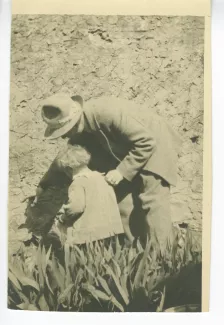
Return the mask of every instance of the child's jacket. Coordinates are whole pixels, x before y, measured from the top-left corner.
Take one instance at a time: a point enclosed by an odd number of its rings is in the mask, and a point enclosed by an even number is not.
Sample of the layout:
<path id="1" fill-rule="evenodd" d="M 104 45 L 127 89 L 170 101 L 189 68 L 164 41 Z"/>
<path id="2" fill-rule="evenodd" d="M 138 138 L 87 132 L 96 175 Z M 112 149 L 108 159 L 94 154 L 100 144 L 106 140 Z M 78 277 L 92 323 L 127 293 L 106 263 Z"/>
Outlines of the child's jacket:
<path id="1" fill-rule="evenodd" d="M 74 177 L 72 183 L 69 188 L 69 192 L 68 213 L 69 213 L 68 218 L 78 218 L 73 224 L 73 226 L 67 228 L 67 242 L 70 244 L 81 244 L 92 241 L 104 239 L 124 232 L 122 223 L 113 187 L 109 186 L 102 175 L 97 172 L 89 171 L 91 172 Z"/>

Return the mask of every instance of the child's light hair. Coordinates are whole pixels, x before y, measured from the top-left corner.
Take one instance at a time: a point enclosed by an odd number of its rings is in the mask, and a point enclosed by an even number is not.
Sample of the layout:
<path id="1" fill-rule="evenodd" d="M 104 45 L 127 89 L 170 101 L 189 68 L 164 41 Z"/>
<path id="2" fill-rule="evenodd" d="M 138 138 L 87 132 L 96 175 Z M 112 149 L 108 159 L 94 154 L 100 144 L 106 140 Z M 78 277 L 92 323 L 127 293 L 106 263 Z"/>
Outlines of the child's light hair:
<path id="1" fill-rule="evenodd" d="M 82 167 L 88 166 L 89 162 L 90 162 L 91 156 L 89 152 L 87 151 L 85 147 L 78 145 L 67 145 L 67 147 L 59 152 L 59 153 L 56 159 L 59 166 L 60 167 L 64 169 L 70 169 L 73 171 Z"/>

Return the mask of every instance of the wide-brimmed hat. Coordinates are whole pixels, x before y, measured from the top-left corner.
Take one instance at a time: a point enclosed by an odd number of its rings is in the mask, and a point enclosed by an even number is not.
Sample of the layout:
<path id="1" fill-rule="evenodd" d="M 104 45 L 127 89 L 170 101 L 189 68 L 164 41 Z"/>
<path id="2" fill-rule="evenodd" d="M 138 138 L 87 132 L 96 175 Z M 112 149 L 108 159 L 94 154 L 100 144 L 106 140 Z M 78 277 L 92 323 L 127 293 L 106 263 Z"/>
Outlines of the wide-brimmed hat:
<path id="1" fill-rule="evenodd" d="M 54 95 L 42 101 L 41 108 L 41 115 L 43 120 L 47 125 L 44 136 L 50 139 L 54 139 L 58 138 L 62 136 L 71 130 L 79 120 L 82 114 L 83 101 L 82 97 L 78 95 L 70 97 L 70 96 L 64 93 L 59 93 Z"/>

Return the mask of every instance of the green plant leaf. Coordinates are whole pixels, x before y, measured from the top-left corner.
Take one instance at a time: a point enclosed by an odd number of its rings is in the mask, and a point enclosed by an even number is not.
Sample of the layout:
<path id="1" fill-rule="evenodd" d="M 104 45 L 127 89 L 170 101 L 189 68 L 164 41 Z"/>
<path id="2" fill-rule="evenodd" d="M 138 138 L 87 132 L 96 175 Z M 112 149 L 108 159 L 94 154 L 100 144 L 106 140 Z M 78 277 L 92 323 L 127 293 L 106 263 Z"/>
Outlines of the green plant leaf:
<path id="1" fill-rule="evenodd" d="M 35 305 L 31 304 L 29 304 L 27 308 L 27 310 L 38 311 L 39 310 Z"/>
<path id="2" fill-rule="evenodd" d="M 112 277 L 122 298 L 126 305 L 130 304 L 129 303 L 129 299 L 125 291 L 122 287 L 119 281 L 119 278 L 117 278 L 112 269 L 108 266 L 106 266 L 107 273 Z"/>
<path id="3" fill-rule="evenodd" d="M 114 270 L 117 277 L 120 278 L 121 274 L 121 270 L 119 265 L 118 264 L 115 259 L 112 259 L 112 261 L 114 265 Z"/>
<path id="4" fill-rule="evenodd" d="M 146 264 L 144 272 L 142 284 L 144 288 L 146 284 L 146 283 L 148 279 L 149 275 L 148 272 L 149 274 L 150 266 L 149 261 L 147 261 Z"/>
<path id="5" fill-rule="evenodd" d="M 74 269 L 77 265 L 77 259 L 74 249 L 72 249 L 70 256 L 70 258 L 71 268 Z"/>
<path id="6" fill-rule="evenodd" d="M 95 294 L 98 298 L 106 301 L 110 300 L 110 297 L 104 293 L 104 292 L 97 289 L 95 289 Z"/>
<path id="7" fill-rule="evenodd" d="M 84 273 L 82 269 L 79 269 L 79 271 L 77 273 L 75 281 L 75 287 L 78 287 L 80 282 L 83 278 L 83 275 Z"/>
<path id="8" fill-rule="evenodd" d="M 102 251 L 101 250 L 102 247 L 100 245 L 102 244 L 98 241 L 96 241 L 95 244 L 95 255 L 97 256 L 101 255 Z"/>
<path id="9" fill-rule="evenodd" d="M 12 266 L 12 265 L 8 268 L 10 268 L 9 273 L 9 278 L 19 290 L 22 290 L 21 287 L 22 286 L 18 287 L 18 281 L 24 286 L 30 286 L 34 288 L 39 291 L 39 285 L 35 280 L 30 278 L 21 272 L 18 268 Z M 12 281 L 13 279 L 14 281 L 14 282 Z"/>
<path id="10" fill-rule="evenodd" d="M 159 306 L 157 308 L 156 312 L 162 312 L 163 310 L 165 299 L 165 294 L 166 292 L 165 287 L 164 287 L 161 298 Z"/>
<path id="11" fill-rule="evenodd" d="M 72 298 L 73 304 L 75 306 L 79 305 L 78 304 L 78 298 L 79 292 L 76 290 Z"/>
<path id="12" fill-rule="evenodd" d="M 86 259 L 84 254 L 82 250 L 81 249 L 80 250 L 78 246 L 74 245 L 74 249 L 78 252 L 81 259 L 82 265 L 86 265 L 87 263 L 87 259 Z"/>
<path id="13" fill-rule="evenodd" d="M 142 279 L 144 274 L 144 270 L 147 260 L 150 250 L 151 246 L 151 242 L 148 240 L 141 260 L 139 264 L 139 266 L 136 273 L 134 281 L 134 288 L 136 288 L 136 289 L 140 287 L 141 279 Z"/>
<path id="14" fill-rule="evenodd" d="M 120 277 L 120 282 L 123 289 L 128 297 L 130 297 L 130 292 L 129 294 L 127 283 L 129 272 L 128 266 L 126 266 L 123 271 L 123 272 Z"/>
<path id="15" fill-rule="evenodd" d="M 110 241 L 108 249 L 108 253 L 112 256 L 114 256 L 114 250 L 113 252 L 112 242 L 110 238 Z"/>
<path id="16" fill-rule="evenodd" d="M 22 310 L 27 310 L 29 305 L 29 302 L 25 303 L 22 303 L 17 305 L 18 308 Z"/>
<path id="17" fill-rule="evenodd" d="M 46 250 L 44 246 L 43 246 L 41 251 L 40 249 L 41 254 L 40 252 L 41 257 L 40 255 L 41 260 L 41 264 L 43 275 L 44 277 L 46 273 L 46 265 L 47 267 L 46 260 L 47 258 L 46 257 L 47 253 L 46 255 Z"/>
<path id="18" fill-rule="evenodd" d="M 139 238 L 136 243 L 137 252 L 140 253 L 144 252 L 144 250 L 139 240 Z"/>
<path id="19" fill-rule="evenodd" d="M 49 263 L 49 264 L 51 268 L 50 267 L 50 272 L 52 275 L 52 276 L 56 281 L 57 286 L 61 289 L 61 292 L 64 288 L 64 278 L 60 271 L 57 263 L 54 257 L 53 256 L 51 263 Z"/>
<path id="20" fill-rule="evenodd" d="M 87 291 L 99 302 L 100 302 L 98 296 L 96 295 L 96 291 L 95 287 L 91 285 L 88 283 L 84 283 L 83 285 L 82 283 L 82 288 Z"/>
<path id="21" fill-rule="evenodd" d="M 39 284 L 34 280 L 30 279 L 27 277 L 23 276 L 22 278 L 21 276 L 19 280 L 20 282 L 23 286 L 30 286 L 34 288 L 38 291 L 40 290 Z"/>
<path id="22" fill-rule="evenodd" d="M 22 289 L 15 275 L 10 271 L 8 273 L 9 280 L 14 284 L 12 285 L 16 286 L 17 289 L 22 290 Z"/>
<path id="23" fill-rule="evenodd" d="M 109 249 L 108 251 L 105 247 L 104 250 L 104 255 L 103 255 L 107 263 L 110 262 L 111 258 L 112 260 L 113 255 L 113 253 L 112 255 L 110 251 L 109 253 Z"/>
<path id="24" fill-rule="evenodd" d="M 122 312 L 124 312 L 124 308 L 117 300 L 113 295 L 111 298 L 111 302 Z"/>
<path id="25" fill-rule="evenodd" d="M 201 306 L 196 304 L 191 304 L 187 305 L 184 305 L 172 307 L 165 310 L 162 312 L 201 312 Z"/>
<path id="26" fill-rule="evenodd" d="M 66 273 L 64 268 L 59 262 L 58 265 L 59 271 L 63 279 L 65 279 Z"/>
<path id="27" fill-rule="evenodd" d="M 128 269 L 130 274 L 133 274 L 138 266 L 142 257 L 143 253 L 137 253 L 136 251 L 136 254 L 133 259 L 131 263 L 128 263 Z"/>
<path id="28" fill-rule="evenodd" d="M 134 286 L 131 280 L 131 276 L 129 272 L 128 274 L 126 283 L 128 292 L 129 294 L 130 300 L 133 299 L 134 291 Z"/>
<path id="29" fill-rule="evenodd" d="M 42 296 L 39 298 L 38 304 L 40 308 L 41 311 L 49 311 L 49 307 L 45 299 L 44 295 L 40 295 Z"/>
<path id="30" fill-rule="evenodd" d="M 96 277 L 96 276 L 90 269 L 86 264 L 85 267 L 85 268 L 90 275 L 91 275 L 92 279 L 95 279 Z"/>
<path id="31" fill-rule="evenodd" d="M 104 263 L 104 260 L 101 255 L 102 254 L 98 253 L 96 254 L 94 259 L 95 263 L 94 263 L 97 270 L 98 273 L 100 268 Z"/>
<path id="32" fill-rule="evenodd" d="M 23 266 L 24 268 L 24 261 L 23 263 L 20 259 L 20 262 L 16 260 L 16 262 L 12 264 L 9 265 L 9 269 L 14 275 L 17 279 L 17 280 L 25 274 L 24 271 Z"/>
<path id="33" fill-rule="evenodd" d="M 19 290 L 15 287 L 14 288 L 20 299 L 22 301 L 26 304 L 28 305 L 29 303 L 29 298 L 23 294 L 23 292 Z"/>
<path id="34" fill-rule="evenodd" d="M 50 246 L 50 248 L 48 250 L 46 254 L 45 265 L 47 265 L 49 260 L 52 249 L 52 246 Z"/>
<path id="35" fill-rule="evenodd" d="M 115 238 L 115 245 L 116 249 L 115 251 L 115 255 L 114 257 L 116 261 L 118 261 L 120 257 L 121 253 L 121 246 L 117 235 Z"/>
<path id="36" fill-rule="evenodd" d="M 58 302 L 61 303 L 67 298 L 68 298 L 69 293 L 70 293 L 74 286 L 74 284 L 72 283 L 70 284 L 69 284 L 67 288 L 63 291 L 64 292 L 60 294 L 58 298 Z"/>
<path id="37" fill-rule="evenodd" d="M 49 283 L 49 280 L 47 274 L 45 274 L 45 281 L 47 285 L 47 286 L 52 294 L 53 294 L 53 291 Z"/>
<path id="38" fill-rule="evenodd" d="M 134 254 L 134 250 L 132 247 L 129 249 L 128 256 L 128 263 L 130 266 L 132 262 L 134 258 L 134 256 L 137 254 Z"/>
<path id="39" fill-rule="evenodd" d="M 68 244 L 64 244 L 64 248 L 65 262 L 65 267 L 67 273 L 70 265 L 70 248 Z"/>
<path id="40" fill-rule="evenodd" d="M 36 254 L 37 260 L 37 264 L 39 279 L 40 287 L 43 288 L 44 288 L 44 277 L 42 264 L 43 262 L 41 248 L 40 244 L 37 250 L 37 256 Z"/>
<path id="41" fill-rule="evenodd" d="M 111 296 L 112 294 L 110 289 L 105 279 L 99 275 L 98 274 L 97 278 L 103 289 L 104 289 L 108 296 Z"/>

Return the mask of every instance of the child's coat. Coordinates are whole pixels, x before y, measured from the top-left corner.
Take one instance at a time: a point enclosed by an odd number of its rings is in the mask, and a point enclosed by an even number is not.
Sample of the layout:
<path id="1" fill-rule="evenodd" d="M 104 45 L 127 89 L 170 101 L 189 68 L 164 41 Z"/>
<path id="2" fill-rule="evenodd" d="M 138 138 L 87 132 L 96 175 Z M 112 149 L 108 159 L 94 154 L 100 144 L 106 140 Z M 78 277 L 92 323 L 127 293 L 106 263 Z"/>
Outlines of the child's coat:
<path id="1" fill-rule="evenodd" d="M 93 241 L 104 239 L 124 232 L 122 223 L 114 191 L 112 187 L 108 185 L 104 178 L 100 173 L 94 171 L 90 171 L 87 173 L 78 175 L 73 178 L 73 181 L 69 188 L 69 200 L 65 210 L 69 221 L 69 218 L 75 220 L 72 226 L 63 228 L 66 233 L 66 242 L 70 244 L 81 244 Z"/>

